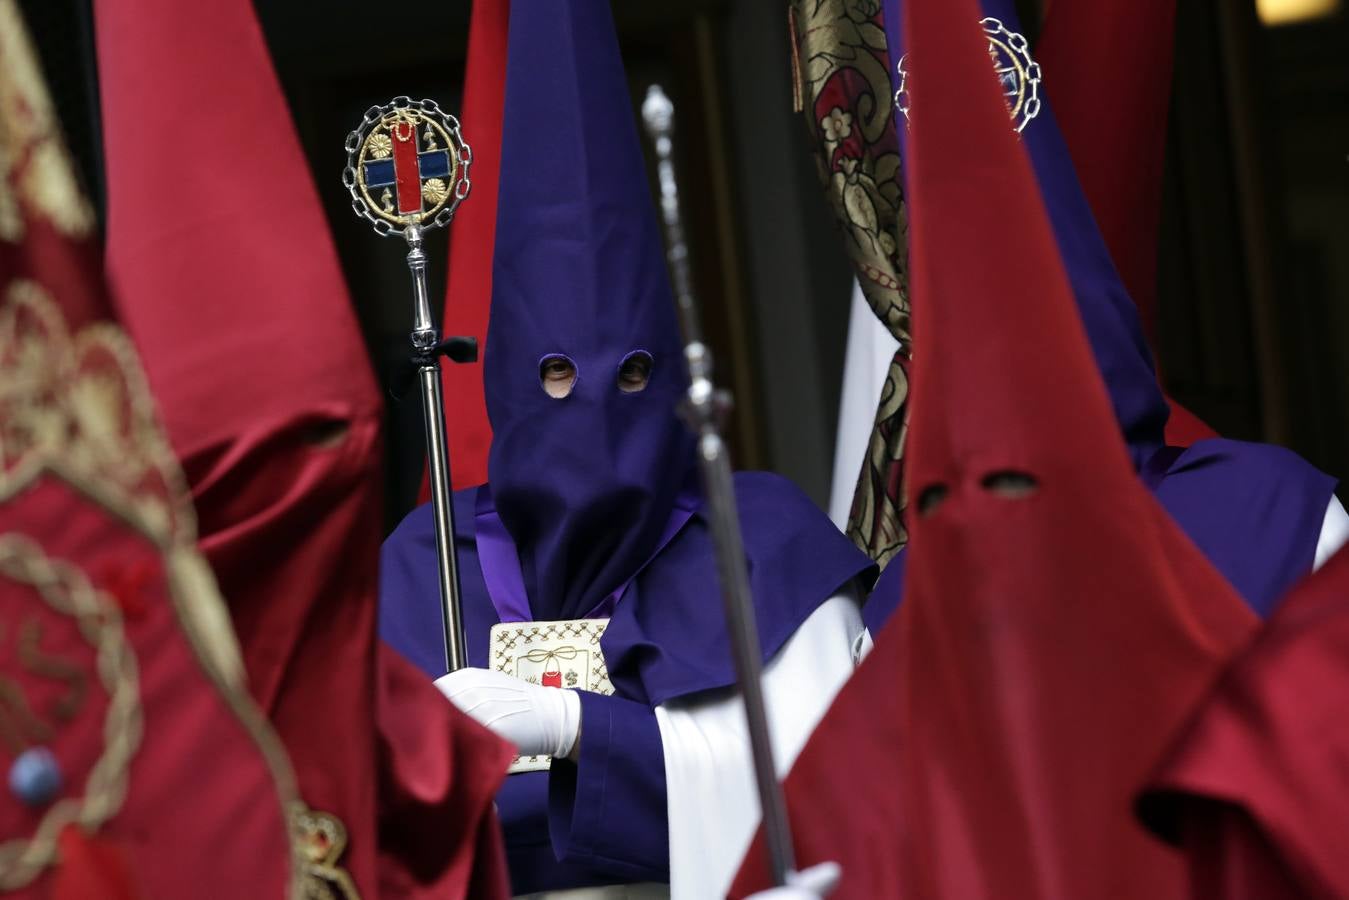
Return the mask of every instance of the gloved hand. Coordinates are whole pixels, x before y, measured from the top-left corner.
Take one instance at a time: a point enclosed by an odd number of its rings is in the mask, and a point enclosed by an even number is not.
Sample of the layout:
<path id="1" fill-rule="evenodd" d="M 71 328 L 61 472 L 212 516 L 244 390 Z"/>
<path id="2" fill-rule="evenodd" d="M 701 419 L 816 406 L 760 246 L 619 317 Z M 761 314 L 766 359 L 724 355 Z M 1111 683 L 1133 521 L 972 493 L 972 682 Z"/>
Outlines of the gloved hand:
<path id="1" fill-rule="evenodd" d="M 833 862 L 824 862 L 799 872 L 790 873 L 787 886 L 779 887 L 750 895 L 746 900 L 822 900 L 836 887 L 842 872 L 838 864 Z"/>
<path id="2" fill-rule="evenodd" d="M 466 668 L 445 675 L 435 681 L 435 685 L 456 707 L 516 746 L 521 756 L 546 755 L 564 759 L 571 753 L 579 734 L 581 718 L 580 697 L 572 690 L 534 685 L 500 672 L 477 668 Z"/>

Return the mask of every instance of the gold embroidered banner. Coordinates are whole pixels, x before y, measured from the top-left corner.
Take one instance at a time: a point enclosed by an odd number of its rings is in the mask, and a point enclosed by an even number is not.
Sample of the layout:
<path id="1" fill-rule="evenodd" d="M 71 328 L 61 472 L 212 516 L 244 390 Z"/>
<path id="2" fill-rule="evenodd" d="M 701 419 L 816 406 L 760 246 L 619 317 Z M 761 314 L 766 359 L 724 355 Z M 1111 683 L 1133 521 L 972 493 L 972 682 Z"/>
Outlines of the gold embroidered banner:
<path id="1" fill-rule="evenodd" d="M 797 110 L 804 113 L 819 172 L 862 290 L 875 314 L 901 344 L 888 372 L 854 498 L 847 530 L 849 537 L 884 567 L 908 540 L 902 517 L 907 504 L 901 475 L 909 396 L 910 316 L 907 277 L 907 225 L 890 77 L 890 66 L 880 0 L 793 0 L 789 12 L 793 49 L 794 94 Z"/>

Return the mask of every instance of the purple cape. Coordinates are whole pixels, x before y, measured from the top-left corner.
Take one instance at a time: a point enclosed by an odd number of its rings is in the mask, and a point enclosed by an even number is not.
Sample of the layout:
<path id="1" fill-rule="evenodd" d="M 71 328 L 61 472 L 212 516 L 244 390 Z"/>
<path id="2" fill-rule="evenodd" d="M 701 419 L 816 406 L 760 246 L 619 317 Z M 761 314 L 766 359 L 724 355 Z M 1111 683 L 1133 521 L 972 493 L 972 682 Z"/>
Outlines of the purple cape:
<path id="1" fill-rule="evenodd" d="M 708 527 L 699 505 L 679 532 L 642 571 L 615 606 L 602 645 L 616 693 L 613 699 L 582 693 L 584 729 L 580 764 L 555 763 L 552 772 L 509 776 L 498 797 L 514 890 L 519 893 L 635 881 L 668 880 L 668 846 L 662 745 L 651 708 L 671 699 L 735 684 Z M 765 473 L 738 473 L 735 481 L 761 643 L 767 661 L 823 601 L 858 577 L 866 589 L 875 568 L 790 481 Z M 438 601 L 433 524 L 429 504 L 414 510 L 386 541 L 382 553 L 380 623 L 381 637 L 434 678 L 444 673 Z M 486 667 L 489 631 L 500 619 L 480 563 L 476 525 L 492 504 L 481 502 L 487 486 L 456 493 L 456 544 L 463 585 L 463 610 L 470 665 Z"/>
<path id="2" fill-rule="evenodd" d="M 1121 282 L 1078 181 L 1070 155 L 1056 123 L 1048 95 L 1056 73 L 1044 72 L 1038 91 L 1041 108 L 1020 133 L 1028 151 L 1092 350 L 1105 382 L 1113 408 L 1137 470 L 1173 518 L 1259 615 L 1268 615 L 1282 594 L 1311 569 L 1317 542 L 1335 481 L 1288 450 L 1270 446 L 1223 439 L 1204 440 L 1187 449 L 1165 447 L 1163 433 L 1169 410 L 1157 379 L 1136 308 Z M 863 613 L 869 627 L 875 633 L 900 603 L 905 553 L 901 553 L 888 567 Z M 893 83 L 899 88 L 894 63 L 904 45 L 902 0 L 883 0 Z M 1012 34 L 1022 31 L 1012 0 L 982 0 L 983 14 L 998 20 Z M 919 86 L 911 85 L 911 113 L 917 123 L 924 114 Z M 907 131 L 903 115 L 896 116 L 902 151 Z M 921 344 L 921 322 L 917 323 L 916 341 Z"/>

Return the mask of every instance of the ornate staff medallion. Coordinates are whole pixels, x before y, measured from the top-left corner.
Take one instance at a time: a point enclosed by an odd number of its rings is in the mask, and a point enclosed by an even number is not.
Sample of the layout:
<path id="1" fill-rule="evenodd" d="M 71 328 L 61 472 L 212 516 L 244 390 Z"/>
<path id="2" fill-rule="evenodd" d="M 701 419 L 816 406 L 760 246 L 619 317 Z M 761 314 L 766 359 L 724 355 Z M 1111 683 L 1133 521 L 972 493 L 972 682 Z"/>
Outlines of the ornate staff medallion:
<path id="1" fill-rule="evenodd" d="M 980 20 L 988 43 L 988 52 L 1002 88 L 1015 131 L 1019 134 L 1039 114 L 1041 106 L 1039 87 L 1042 78 L 1040 65 L 1032 59 L 1028 42 L 1023 35 L 1011 31 L 998 18 L 988 17 Z M 895 64 L 900 83 L 893 97 L 896 108 L 909 120 L 910 104 L 908 93 L 907 53 Z"/>
<path id="2" fill-rule="evenodd" d="M 349 158 L 342 177 L 352 196 L 354 212 L 369 220 L 380 235 L 403 234 L 410 224 L 424 230 L 449 224 L 460 201 L 466 197 L 470 189 L 469 170 L 473 154 L 461 135 L 458 119 L 442 111 L 432 99 L 416 101 L 402 95 L 381 106 L 372 107 L 365 112 L 361 125 L 346 137 L 345 148 Z"/>
<path id="3" fill-rule="evenodd" d="M 445 631 L 447 672 L 466 666 L 457 562 L 454 547 L 454 518 L 439 359 L 443 355 L 455 362 L 477 361 L 477 343 L 474 337 L 452 337 L 442 341 L 431 310 L 426 281 L 425 231 L 448 224 L 470 189 L 471 149 L 462 137 L 459 121 L 429 99 L 415 101 L 400 95 L 386 104 L 366 110 L 361 124 L 346 137 L 347 162 L 342 176 L 357 214 L 371 222 L 379 236 L 403 236 L 408 246 L 407 262 L 412 279 L 414 300 L 411 366 L 421 385 L 435 526 L 442 621 Z"/>

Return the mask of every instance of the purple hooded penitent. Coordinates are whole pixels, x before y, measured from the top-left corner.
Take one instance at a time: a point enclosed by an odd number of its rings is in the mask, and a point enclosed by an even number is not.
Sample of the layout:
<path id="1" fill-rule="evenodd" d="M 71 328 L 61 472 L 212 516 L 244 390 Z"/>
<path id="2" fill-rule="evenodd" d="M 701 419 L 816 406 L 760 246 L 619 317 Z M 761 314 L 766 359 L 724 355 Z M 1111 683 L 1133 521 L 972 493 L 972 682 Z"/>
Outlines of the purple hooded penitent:
<path id="1" fill-rule="evenodd" d="M 463 612 L 470 665 L 486 667 L 490 627 L 498 622 L 610 617 L 602 645 L 615 696 L 583 693 L 580 763 L 554 761 L 552 771 L 512 775 L 498 796 L 515 894 L 615 883 L 669 879 L 663 748 L 652 708 L 665 701 L 735 684 L 712 547 L 694 472 L 693 442 L 675 414 L 686 380 L 677 323 L 626 78 L 607 1 L 550 0 L 511 5 L 491 319 L 484 357 L 487 405 L 494 434 L 487 485 L 456 493 L 456 544 L 463 585 Z M 873 566 L 799 491 L 775 475 L 738 474 L 736 488 L 763 653 L 770 658 L 812 612 L 853 578 L 870 576 Z M 425 505 L 411 513 L 384 545 L 381 575 L 381 635 L 432 677 L 443 674 L 432 515 Z M 576 379 L 566 397 L 554 397 L 541 385 L 541 367 L 559 356 L 575 368 Z M 635 355 L 651 367 L 643 390 L 619 381 L 623 362 Z"/>
<path id="2" fill-rule="evenodd" d="M 1266 616 L 1289 587 L 1311 570 L 1317 543 L 1335 481 L 1286 449 L 1219 438 L 1201 441 L 1188 448 L 1165 447 L 1163 433 L 1169 411 L 1158 381 L 1137 310 L 1119 277 L 1078 180 L 1069 152 L 1054 118 L 1051 101 L 1055 78 L 1071 77 L 1071 73 L 1044 71 L 1036 92 L 1041 106 L 1021 131 L 1096 362 L 1105 381 L 1114 413 L 1137 471 L 1165 509 L 1258 614 Z M 888 567 L 863 616 L 874 633 L 901 600 L 905 554 L 901 553 Z M 988 27 L 1014 34 L 1023 33 L 1012 0 L 980 0 Z M 897 60 L 903 51 L 903 0 L 883 0 L 890 58 Z M 939 115 L 941 110 L 923 110 L 920 85 L 906 85 L 912 116 Z M 906 118 L 895 116 L 903 150 Z M 915 342 L 922 351 L 921 320 L 915 322 Z M 1004 72 L 1009 91 L 1020 73 Z M 1108 98 L 1103 98 L 1102 115 L 1109 115 Z M 1164 123 L 1147 122 L 1137 127 L 1164 127 Z"/>
<path id="3" fill-rule="evenodd" d="M 589 3 L 517 4 L 511 20 L 491 315 L 484 365 L 485 395 L 493 433 L 488 472 L 495 508 L 517 548 L 533 619 L 564 619 L 585 617 L 652 555 L 694 461 L 692 439 L 675 414 L 685 377 L 678 326 L 625 78 L 606 5 Z M 555 400 L 540 385 L 540 361 L 558 355 L 574 363 L 577 379 L 568 397 Z M 646 389 L 628 394 L 619 389 L 620 364 L 632 352 L 649 353 L 653 366 Z M 598 53 L 596 36 L 610 37 Z"/>

